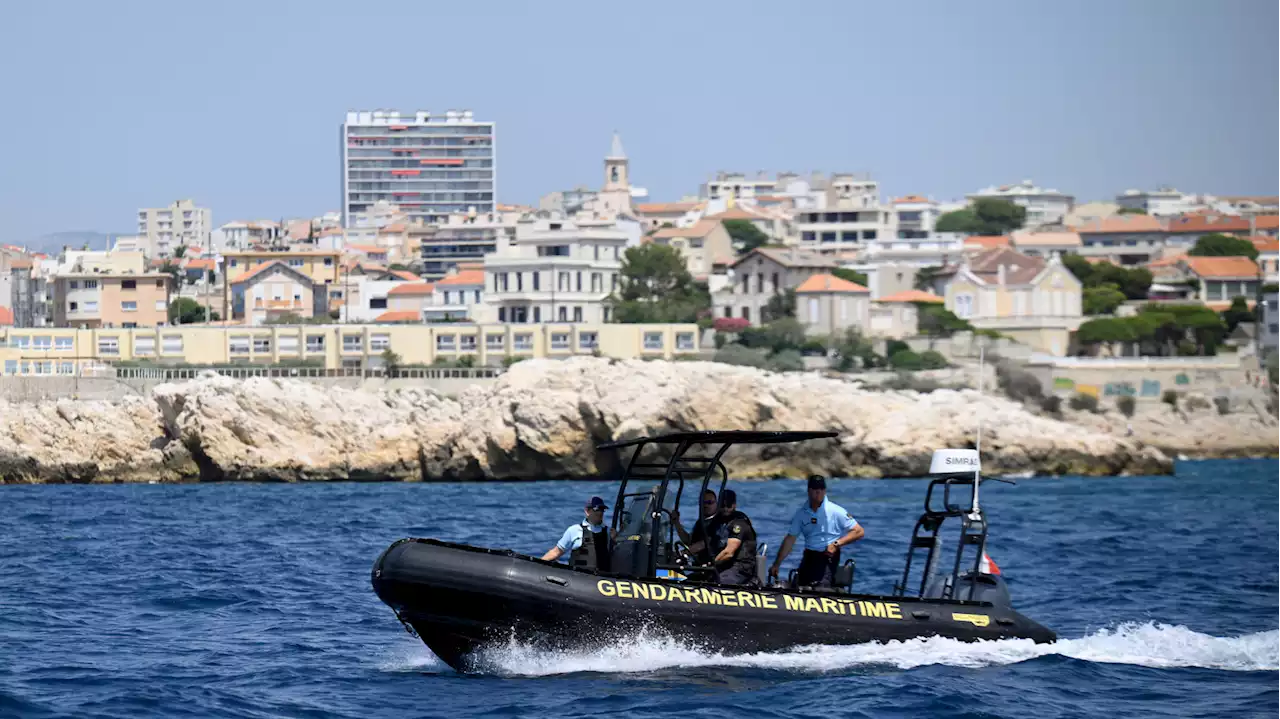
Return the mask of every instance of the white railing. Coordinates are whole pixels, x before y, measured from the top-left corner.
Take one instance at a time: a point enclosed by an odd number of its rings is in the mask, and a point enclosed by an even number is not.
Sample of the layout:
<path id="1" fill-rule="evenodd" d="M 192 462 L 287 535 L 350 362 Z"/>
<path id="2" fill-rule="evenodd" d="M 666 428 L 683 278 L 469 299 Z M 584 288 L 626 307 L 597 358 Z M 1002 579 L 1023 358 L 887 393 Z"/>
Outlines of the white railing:
<path id="1" fill-rule="evenodd" d="M 299 378 L 424 379 L 474 379 L 497 378 L 505 369 L 500 367 L 447 367 L 401 368 L 389 372 L 379 368 L 347 368 L 329 369 L 317 367 L 232 367 L 210 368 L 158 368 L 116 367 L 113 374 L 100 374 L 96 376 L 113 376 L 117 379 L 134 379 L 172 381 L 193 379 L 208 371 L 223 376 L 240 379 L 259 377 L 268 378 Z"/>
<path id="2" fill-rule="evenodd" d="M 1227 354 L 1207 357 L 1187 356 L 1164 357 L 1160 356 L 1114 357 L 1058 357 L 1046 354 L 1033 354 L 1029 361 L 1034 364 L 1049 364 L 1057 367 L 1086 369 L 1127 368 L 1171 369 L 1188 368 L 1217 369 L 1236 369 L 1240 367 L 1239 357 L 1234 354 Z"/>

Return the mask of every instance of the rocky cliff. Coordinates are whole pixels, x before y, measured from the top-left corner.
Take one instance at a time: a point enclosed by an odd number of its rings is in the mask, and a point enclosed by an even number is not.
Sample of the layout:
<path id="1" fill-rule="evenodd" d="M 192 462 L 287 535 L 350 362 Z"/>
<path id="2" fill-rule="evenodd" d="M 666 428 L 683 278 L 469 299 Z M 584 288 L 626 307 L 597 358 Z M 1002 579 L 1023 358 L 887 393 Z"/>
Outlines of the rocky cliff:
<path id="1" fill-rule="evenodd" d="M 617 470 L 618 454 L 594 450 L 597 443 L 672 430 L 699 429 L 830 429 L 841 433 L 839 439 L 778 446 L 745 446 L 733 448 L 725 460 L 735 477 L 822 474 L 833 476 L 898 476 L 924 473 L 934 448 L 970 446 L 981 418 L 986 471 L 1089 474 L 1158 473 L 1172 469 L 1168 456 L 1096 417 L 1088 427 L 1039 416 L 1008 400 L 967 390 L 926 393 L 866 390 L 855 382 L 808 373 L 773 374 L 715 363 L 618 361 L 581 357 L 565 361 L 530 361 L 517 364 L 494 385 L 469 389 L 454 400 L 424 389 L 376 393 L 331 389 L 285 380 L 233 380 L 214 376 L 159 387 L 150 398 L 108 403 L 75 401 L 0 406 L 0 482 L 382 479 L 413 480 L 541 479 L 597 476 Z M 1232 417 L 1205 416 L 1205 421 L 1228 427 Z M 1276 435 L 1273 421 L 1269 435 L 1273 452 Z"/>

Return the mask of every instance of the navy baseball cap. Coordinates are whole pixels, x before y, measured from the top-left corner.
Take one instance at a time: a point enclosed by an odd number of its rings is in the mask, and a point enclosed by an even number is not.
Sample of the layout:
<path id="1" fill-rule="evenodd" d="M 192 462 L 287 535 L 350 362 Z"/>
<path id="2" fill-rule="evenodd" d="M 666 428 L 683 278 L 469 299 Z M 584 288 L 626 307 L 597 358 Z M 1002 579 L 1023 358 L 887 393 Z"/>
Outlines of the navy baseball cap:
<path id="1" fill-rule="evenodd" d="M 598 496 L 592 496 L 589 501 L 585 504 L 585 508 L 590 509 L 608 509 L 608 506 L 604 502 L 602 498 Z"/>
<path id="2" fill-rule="evenodd" d="M 826 483 L 824 478 L 818 475 L 811 475 L 808 479 L 808 489 L 826 489 Z"/>

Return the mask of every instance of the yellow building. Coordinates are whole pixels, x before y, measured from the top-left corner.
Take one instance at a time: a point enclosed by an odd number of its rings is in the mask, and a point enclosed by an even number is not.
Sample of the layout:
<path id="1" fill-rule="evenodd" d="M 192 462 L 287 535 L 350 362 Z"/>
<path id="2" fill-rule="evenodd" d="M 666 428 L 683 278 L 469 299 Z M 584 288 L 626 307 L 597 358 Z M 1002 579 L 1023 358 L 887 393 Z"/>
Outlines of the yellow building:
<path id="1" fill-rule="evenodd" d="M 312 296 L 319 298 L 313 302 L 324 312 L 332 300 L 337 300 L 339 306 L 344 295 L 340 286 L 343 276 L 340 251 L 334 250 L 308 250 L 303 251 L 253 251 L 229 252 L 224 255 L 224 271 L 228 281 L 224 283 L 223 316 L 239 319 L 247 323 L 253 323 L 253 313 L 247 310 L 252 301 L 244 297 L 245 292 L 260 281 L 263 268 L 274 263 L 282 263 L 295 279 L 308 278 L 313 286 L 304 294 L 291 289 L 283 299 L 289 300 L 291 306 L 289 310 L 306 317 L 312 316 Z M 296 298 L 301 308 L 293 308 L 295 295 L 306 294 L 306 298 Z M 324 284 L 335 287 L 321 289 Z M 273 270 L 269 273 L 273 276 L 279 274 Z"/>
<path id="2" fill-rule="evenodd" d="M 381 367 L 385 350 L 392 350 L 403 364 L 431 365 L 439 360 L 455 361 L 469 355 L 476 365 L 497 365 L 507 358 L 553 358 L 596 353 L 614 358 L 669 358 L 696 352 L 699 329 L 693 324 L 644 325 L 638 324 L 605 324 L 485 325 L 444 323 L 431 325 L 359 325 L 227 326 L 189 325 L 142 329 L 0 328 L 0 369 L 4 375 L 76 375 L 113 362 L 140 361 L 167 364 L 209 365 L 234 363 L 265 364 L 311 361 L 330 369 Z"/>
<path id="3" fill-rule="evenodd" d="M 1082 321 L 1082 285 L 1063 264 L 1056 253 L 1047 259 L 1025 255 L 1005 247 L 997 247 L 964 258 L 961 263 L 938 275 L 946 283 L 945 306 L 959 317 L 968 321 L 976 328 L 993 330 L 1042 352 L 1062 357 L 1068 350 L 1070 333 L 1075 331 Z"/>

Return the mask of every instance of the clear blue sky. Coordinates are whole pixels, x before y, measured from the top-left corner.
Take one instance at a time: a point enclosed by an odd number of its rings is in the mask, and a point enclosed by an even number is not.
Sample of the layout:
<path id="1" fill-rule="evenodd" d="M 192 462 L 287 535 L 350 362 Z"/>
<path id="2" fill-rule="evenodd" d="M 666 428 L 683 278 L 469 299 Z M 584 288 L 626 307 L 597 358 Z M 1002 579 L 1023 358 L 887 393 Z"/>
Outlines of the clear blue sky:
<path id="1" fill-rule="evenodd" d="M 619 129 L 632 162 L 632 178 L 660 201 L 691 193 L 715 170 L 871 171 L 887 195 L 917 192 L 948 200 L 985 186 L 1028 178 L 1087 199 L 1108 198 L 1124 188 L 1170 183 L 1184 190 L 1228 194 L 1277 193 L 1277 3 L 1273 0 L 1145 0 L 1049 2 L 650 2 L 644 3 L 388 2 L 85 2 L 10 3 L 0 34 L 0 131 L 5 139 L 0 168 L 0 241 L 11 242 L 61 230 L 130 231 L 137 210 L 188 196 L 213 209 L 215 221 L 317 214 L 339 206 L 338 127 L 348 109 L 470 109 L 498 123 L 499 201 L 529 203 L 552 190 L 599 183 L 612 129 Z"/>

